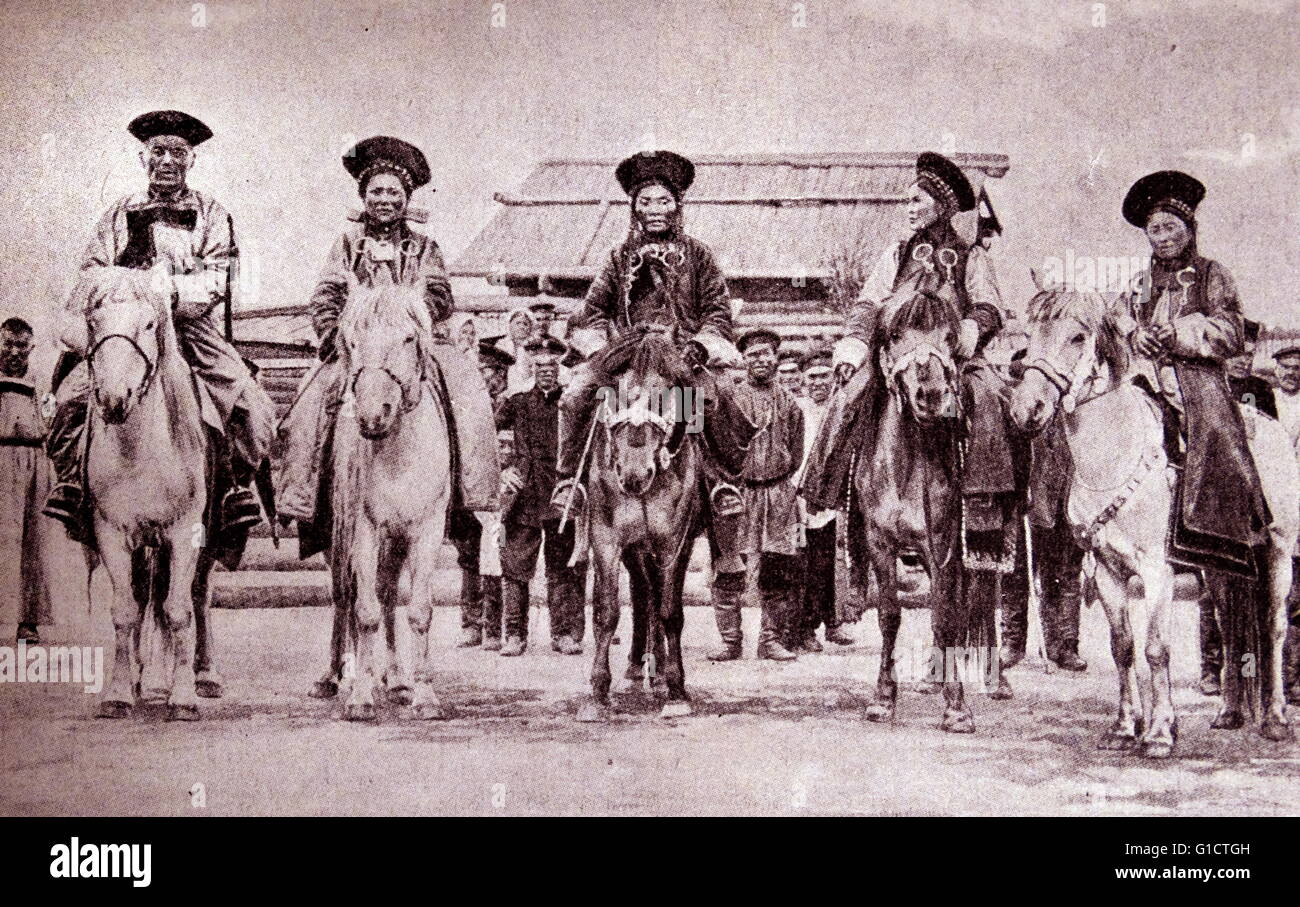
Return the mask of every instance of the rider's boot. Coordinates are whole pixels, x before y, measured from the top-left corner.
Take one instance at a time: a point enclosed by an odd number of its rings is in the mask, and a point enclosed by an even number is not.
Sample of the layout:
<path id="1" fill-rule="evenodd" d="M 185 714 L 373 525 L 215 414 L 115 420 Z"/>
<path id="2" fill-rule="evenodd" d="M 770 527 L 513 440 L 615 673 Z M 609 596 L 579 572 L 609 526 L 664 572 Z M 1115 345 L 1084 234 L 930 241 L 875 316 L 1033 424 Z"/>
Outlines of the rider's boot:
<path id="1" fill-rule="evenodd" d="M 717 573 L 711 592 L 715 618 L 722 646 L 706 655 L 710 661 L 727 661 L 739 659 L 742 653 L 742 615 L 741 608 L 745 583 L 745 573 Z"/>
<path id="2" fill-rule="evenodd" d="M 1084 672 L 1087 668 L 1087 662 L 1078 655 L 1078 644 L 1081 597 L 1076 580 L 1057 589 L 1050 604 L 1053 615 L 1053 624 L 1049 645 L 1048 657 L 1062 669 L 1071 672 Z"/>
<path id="3" fill-rule="evenodd" d="M 480 590 L 482 603 L 483 629 L 482 647 L 484 651 L 499 651 L 502 646 L 502 581 L 500 576 L 481 576 L 480 581 Z"/>
<path id="4" fill-rule="evenodd" d="M 461 613 L 461 636 L 457 647 L 467 648 L 478 647 L 482 642 L 482 622 L 483 606 L 481 590 L 481 579 L 477 572 L 461 568 L 461 579 L 460 605 Z"/>
<path id="5" fill-rule="evenodd" d="M 230 459 L 230 471 L 233 486 L 226 491 L 221 504 L 221 522 L 219 531 L 222 536 L 238 533 L 244 533 L 261 523 L 262 519 L 260 506 L 256 494 L 251 487 L 254 480 L 254 470 L 238 456 L 232 455 Z"/>
<path id="6" fill-rule="evenodd" d="M 61 402 L 55 414 L 46 443 L 46 451 L 53 464 L 56 482 L 48 498 L 42 513 L 63 523 L 70 538 L 79 542 L 87 541 L 89 534 L 85 511 L 81 472 L 82 439 L 87 415 L 87 404 L 84 399 L 73 397 Z"/>

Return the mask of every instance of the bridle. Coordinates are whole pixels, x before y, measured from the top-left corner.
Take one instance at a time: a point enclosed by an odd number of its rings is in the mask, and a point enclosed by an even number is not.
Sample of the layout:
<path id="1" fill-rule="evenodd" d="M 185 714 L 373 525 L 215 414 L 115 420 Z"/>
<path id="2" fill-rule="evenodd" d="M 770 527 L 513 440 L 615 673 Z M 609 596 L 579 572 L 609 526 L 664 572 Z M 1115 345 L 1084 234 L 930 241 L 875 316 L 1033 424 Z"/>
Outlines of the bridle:
<path id="1" fill-rule="evenodd" d="M 658 436 L 655 452 L 650 455 L 652 474 L 640 496 L 647 493 L 660 473 L 668 470 L 681 447 L 680 441 L 674 446 L 672 442 L 676 434 L 684 430 L 685 420 L 673 421 L 658 413 L 652 411 L 646 402 L 646 394 L 644 391 L 632 405 L 618 407 L 612 412 L 607 400 L 601 402 L 600 418 L 605 430 L 605 448 L 607 465 L 613 468 L 615 450 L 613 442 L 614 432 L 625 425 L 633 428 L 647 426 L 653 429 Z"/>
<path id="2" fill-rule="evenodd" d="M 914 343 L 895 359 L 890 345 L 886 345 L 881 351 L 881 367 L 890 391 L 898 397 L 901 405 L 903 396 L 902 377 L 908 369 L 914 365 L 918 366 L 936 359 L 943 372 L 945 381 L 953 392 L 959 409 L 961 405 L 961 395 L 956 392 L 955 378 L 958 373 L 957 366 L 951 351 L 923 338 Z"/>
<path id="3" fill-rule="evenodd" d="M 156 362 L 150 359 L 133 336 L 122 333 L 110 333 L 97 338 L 88 350 L 86 356 L 87 368 L 90 375 L 91 383 L 96 402 L 100 404 L 98 382 L 95 378 L 94 357 L 108 340 L 117 339 L 126 341 L 139 356 L 145 365 L 145 374 L 138 389 L 137 402 L 144 397 L 151 385 L 156 372 Z"/>
<path id="4" fill-rule="evenodd" d="M 1029 360 L 1024 364 L 1024 372 L 1037 371 L 1058 391 L 1058 404 L 1064 412 L 1071 413 L 1081 406 L 1104 395 L 1107 391 L 1097 394 L 1087 395 L 1101 376 L 1102 362 L 1096 353 L 1095 340 L 1086 354 L 1080 356 L 1074 367 L 1068 374 L 1054 363 L 1041 357 Z"/>
<path id="5" fill-rule="evenodd" d="M 413 385 L 403 382 L 387 364 L 391 349 L 387 352 L 381 364 L 376 366 L 368 365 L 360 365 L 352 371 L 347 382 L 347 394 L 355 398 L 355 386 L 362 373 L 368 370 L 377 371 L 383 374 L 397 386 L 401 392 L 402 402 L 400 413 L 404 415 L 410 412 L 420 403 L 426 378 L 426 371 L 424 351 L 417 337 L 416 344 L 416 352 L 418 373 Z"/>

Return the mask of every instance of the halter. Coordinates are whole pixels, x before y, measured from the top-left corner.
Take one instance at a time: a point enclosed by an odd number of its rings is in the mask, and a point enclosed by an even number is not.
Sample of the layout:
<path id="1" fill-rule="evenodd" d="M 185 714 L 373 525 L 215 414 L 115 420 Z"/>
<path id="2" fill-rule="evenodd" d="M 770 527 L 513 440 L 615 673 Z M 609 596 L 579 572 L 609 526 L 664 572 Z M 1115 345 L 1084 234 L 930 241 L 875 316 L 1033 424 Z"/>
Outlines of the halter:
<path id="1" fill-rule="evenodd" d="M 657 430 L 660 435 L 655 460 L 655 472 L 647 486 L 647 492 L 659 473 L 668 469 L 681 447 L 680 442 L 674 449 L 671 442 L 678 426 L 671 420 L 651 410 L 646 402 L 647 395 L 643 392 L 634 403 L 611 412 L 607 401 L 602 401 L 599 419 L 605 428 L 605 446 L 607 463 L 612 467 L 614 453 L 613 434 L 616 429 L 624 425 L 635 427 L 648 425 Z"/>
<path id="2" fill-rule="evenodd" d="M 152 361 L 132 336 L 121 333 L 109 333 L 97 339 L 87 352 L 86 359 L 96 400 L 98 401 L 98 383 L 95 379 L 94 357 L 106 341 L 113 339 L 125 340 L 140 357 L 145 365 L 145 374 L 139 388 L 137 400 L 142 399 L 151 385 L 156 371 L 156 363 Z"/>
<path id="3" fill-rule="evenodd" d="M 347 393 L 355 398 L 355 385 L 361 374 L 367 370 L 375 370 L 385 375 L 400 389 L 402 400 L 401 414 L 404 415 L 410 412 L 420 403 L 426 378 L 425 354 L 417 337 L 416 344 L 418 371 L 414 389 L 402 382 L 394 372 L 386 365 L 388 354 L 384 357 L 384 364 L 377 366 L 362 365 L 353 370 L 347 384 Z"/>
<path id="4" fill-rule="evenodd" d="M 1039 371 L 1058 392 L 1060 408 L 1067 413 L 1071 413 L 1079 407 L 1100 397 L 1109 391 L 1091 396 L 1084 396 L 1101 376 L 1102 361 L 1096 355 L 1095 342 L 1090 355 L 1080 356 L 1071 373 L 1067 375 L 1055 363 L 1040 357 L 1025 363 L 1024 372 Z"/>

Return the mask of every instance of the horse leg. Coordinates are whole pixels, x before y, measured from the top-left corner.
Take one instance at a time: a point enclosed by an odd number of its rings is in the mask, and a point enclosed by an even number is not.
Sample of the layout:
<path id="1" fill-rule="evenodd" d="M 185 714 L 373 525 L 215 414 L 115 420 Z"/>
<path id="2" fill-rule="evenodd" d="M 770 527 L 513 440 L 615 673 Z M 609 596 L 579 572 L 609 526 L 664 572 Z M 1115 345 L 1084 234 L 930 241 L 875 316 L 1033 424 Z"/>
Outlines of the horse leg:
<path id="1" fill-rule="evenodd" d="M 171 651 L 172 673 L 167 720 L 193 721 L 199 718 L 193 658 L 196 648 L 196 623 L 194 619 L 192 592 L 195 572 L 199 557 L 199 548 L 190 542 L 189 533 L 174 534 L 168 546 L 160 549 L 157 557 L 170 557 L 169 587 L 163 609 Z"/>
<path id="2" fill-rule="evenodd" d="M 967 621 L 972 619 L 968 600 L 969 588 L 964 588 L 960 555 L 954 551 L 950 553 L 947 566 L 930 572 L 938 579 L 933 586 L 932 599 L 932 615 L 936 622 L 935 633 L 943 662 L 943 692 L 945 707 L 940 729 L 950 733 L 973 733 L 975 729 L 972 713 L 965 701 L 962 671 L 958 670 L 958 654 L 964 651 L 964 639 L 967 635 Z"/>
<path id="3" fill-rule="evenodd" d="M 1137 701 L 1136 653 L 1126 583 L 1098 560 L 1094 579 L 1099 597 L 1110 627 L 1112 653 L 1119 681 L 1119 708 L 1117 718 L 1098 743 L 1100 750 L 1127 751 L 1136 749 L 1143 724 Z"/>
<path id="4" fill-rule="evenodd" d="M 874 700 L 866 709 L 865 716 L 869 721 L 880 722 L 892 721 L 895 715 L 898 689 L 895 650 L 897 638 L 901 623 L 901 609 L 898 603 L 896 568 L 888 567 L 877 571 L 877 599 L 878 621 L 882 639 L 879 669 Z"/>
<path id="5" fill-rule="evenodd" d="M 595 647 L 591 672 L 591 696 L 579 707 L 577 721 L 592 722 L 607 720 L 609 712 L 609 694 L 612 681 L 609 663 L 609 650 L 619 619 L 618 585 L 619 553 L 612 543 L 603 540 L 592 546 L 591 557 L 594 570 L 593 585 L 593 627 Z"/>
<path id="6" fill-rule="evenodd" d="M 1141 740 L 1143 756 L 1149 758 L 1168 758 L 1172 753 L 1177 733 L 1177 722 L 1172 700 L 1172 684 L 1168 641 L 1171 633 L 1173 586 L 1173 572 L 1162 559 L 1141 574 L 1148 621 L 1144 651 L 1149 671 L 1148 689 L 1150 693 L 1151 715 L 1147 729 Z"/>
<path id="7" fill-rule="evenodd" d="M 1290 550 L 1279 547 L 1275 538 L 1269 548 L 1268 628 L 1271 661 L 1264 679 L 1264 715 L 1260 732 L 1267 739 L 1280 742 L 1294 740 L 1294 734 L 1285 714 L 1285 696 L 1283 674 L 1284 648 L 1288 624 L 1287 599 L 1293 580 L 1293 567 Z"/>
<path id="8" fill-rule="evenodd" d="M 415 684 L 413 714 L 419 720 L 438 720 L 450 717 L 450 712 L 440 699 L 433 681 L 432 654 L 429 638 L 437 583 L 435 565 L 442 533 L 430 531 L 420 534 L 413 542 L 407 555 L 407 568 L 410 572 L 410 598 L 407 606 L 410 642 L 405 648 L 413 653 Z M 399 615 L 395 621 L 401 635 L 408 636 L 401 628 L 403 623 Z M 399 645 L 399 653 L 404 649 Z"/>
<path id="9" fill-rule="evenodd" d="M 215 560 L 205 548 L 200 547 L 191 591 L 196 641 L 194 658 L 195 688 L 198 696 L 204 698 L 221 698 L 224 694 L 224 680 L 215 666 L 215 648 L 211 618 L 211 602 L 210 579 Z"/>
<path id="10" fill-rule="evenodd" d="M 661 710 L 661 717 L 682 717 L 692 714 L 692 709 L 685 686 L 681 639 L 684 623 L 684 613 L 682 599 L 688 556 L 684 553 L 672 561 L 664 571 L 664 608 L 660 613 L 666 647 L 664 673 L 668 695 L 668 701 Z"/>
<path id="11" fill-rule="evenodd" d="M 356 623 L 355 668 L 351 691 L 344 709 L 344 719 L 357 721 L 370 721 L 377 718 L 374 701 L 376 650 L 381 641 L 380 633 L 382 613 L 377 590 L 380 546 L 377 529 L 369 520 L 362 517 L 357 520 L 351 550 L 344 555 L 350 559 L 355 581 L 354 615 Z"/>
<path id="12" fill-rule="evenodd" d="M 136 648 L 140 669 L 139 698 L 142 703 L 161 707 L 166 705 L 170 697 L 171 677 L 169 638 L 161 605 L 156 599 L 160 596 L 156 586 L 159 572 L 164 569 L 165 555 L 161 546 L 140 547 L 133 556 L 133 583 L 135 599 L 140 612 L 140 618 L 137 628 Z"/>
<path id="13" fill-rule="evenodd" d="M 632 640 L 629 648 L 628 663 L 625 673 L 625 679 L 635 684 L 641 681 L 643 674 L 643 660 L 646 649 L 646 631 L 648 619 L 649 595 L 647 581 L 643 574 L 636 550 L 630 549 L 623 555 L 623 563 L 628 572 L 632 615 Z"/>
<path id="14" fill-rule="evenodd" d="M 127 718 L 132 714 L 134 703 L 135 646 L 140 617 L 140 610 L 134 596 L 131 553 L 124 547 L 125 540 L 101 521 L 97 521 L 96 537 L 100 545 L 100 559 L 109 574 L 112 591 L 111 610 L 115 634 L 115 652 L 112 673 L 98 709 L 98 716 L 105 718 Z"/>

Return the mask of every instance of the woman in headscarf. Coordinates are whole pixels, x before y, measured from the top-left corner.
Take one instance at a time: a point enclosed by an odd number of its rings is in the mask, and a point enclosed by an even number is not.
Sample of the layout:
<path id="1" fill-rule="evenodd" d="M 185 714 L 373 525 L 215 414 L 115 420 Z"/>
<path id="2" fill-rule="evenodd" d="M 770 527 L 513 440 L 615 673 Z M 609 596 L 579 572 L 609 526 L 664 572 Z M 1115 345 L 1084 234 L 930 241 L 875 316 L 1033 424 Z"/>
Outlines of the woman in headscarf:
<path id="1" fill-rule="evenodd" d="M 847 317 L 846 334 L 836 345 L 833 358 L 836 375 L 847 387 L 833 400 L 806 468 L 801 492 L 814 510 L 839 509 L 846 491 L 852 454 L 866 443 L 875 419 L 871 410 L 875 401 L 879 322 L 890 299 L 907 299 L 922 290 L 953 301 L 961 315 L 957 355 L 969 361 L 1002 326 L 1002 305 L 989 257 L 983 244 L 968 245 L 952 226 L 953 215 L 975 209 L 979 198 L 959 166 L 936 152 L 924 152 L 917 157 L 915 179 L 908 189 L 907 216 L 910 234 L 885 248 Z M 1017 479 L 996 386 L 1001 382 L 987 363 L 977 359 L 967 362 L 965 372 L 967 413 L 971 420 L 971 451 L 964 483 L 971 522 L 990 531 L 1007 519 Z"/>
<path id="2" fill-rule="evenodd" d="M 279 512 L 309 525 L 328 526 L 328 515 L 317 508 L 326 439 L 331 433 L 342 390 L 334 347 L 337 321 L 347 301 L 350 280 L 368 288 L 385 283 L 421 288 L 433 322 L 438 325 L 452 316 L 455 306 L 439 245 L 416 226 L 425 217 L 408 206 L 412 192 L 428 184 L 432 176 L 423 152 L 397 137 L 378 136 L 360 142 L 343 157 L 344 168 L 355 178 L 364 207 L 334 242 L 308 307 L 320 344 L 321 366 L 304 388 L 286 425 L 288 441 L 279 490 Z M 447 392 L 458 482 L 453 483 L 453 506 L 466 510 L 494 510 L 499 476 L 491 401 L 475 359 L 462 353 L 444 333 L 430 352 Z"/>
<path id="3" fill-rule="evenodd" d="M 1159 171 L 1139 179 L 1127 193 L 1122 210 L 1126 221 L 1144 232 L 1153 252 L 1149 271 L 1139 275 L 1132 290 L 1122 298 L 1121 326 L 1139 357 L 1137 366 L 1165 406 L 1168 447 L 1174 461 L 1182 460 L 1181 509 L 1173 537 L 1174 556 L 1194 567 L 1208 567 L 1250 577 L 1257 573 L 1252 550 L 1264 541 L 1263 533 L 1270 521 L 1254 462 L 1247 447 L 1245 426 L 1224 373 L 1224 363 L 1244 349 L 1244 325 L 1234 280 L 1224 266 L 1198 253 L 1196 210 L 1207 190 L 1197 179 L 1179 171 Z"/>

